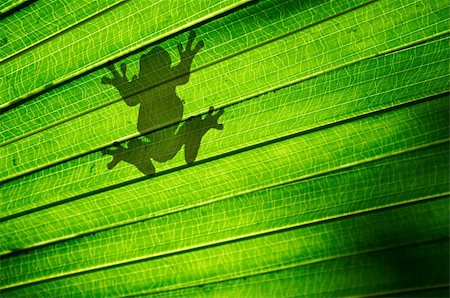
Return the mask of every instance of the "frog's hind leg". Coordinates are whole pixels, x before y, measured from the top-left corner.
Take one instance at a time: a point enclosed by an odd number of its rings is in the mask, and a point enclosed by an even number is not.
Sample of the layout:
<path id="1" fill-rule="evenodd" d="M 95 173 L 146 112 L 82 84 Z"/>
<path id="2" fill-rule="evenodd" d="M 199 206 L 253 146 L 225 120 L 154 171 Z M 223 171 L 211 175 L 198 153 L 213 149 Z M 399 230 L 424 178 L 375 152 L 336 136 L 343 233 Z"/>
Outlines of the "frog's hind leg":
<path id="1" fill-rule="evenodd" d="M 145 175 L 151 175 L 155 173 L 155 168 L 151 160 L 148 156 L 147 151 L 148 144 L 138 139 L 128 142 L 128 148 L 123 147 L 117 143 L 114 142 L 115 150 L 108 149 L 102 150 L 102 153 L 112 155 L 114 159 L 107 165 L 108 169 L 111 169 L 117 165 L 120 161 L 124 161 L 134 165 Z"/>
<path id="2" fill-rule="evenodd" d="M 150 158 L 146 160 L 142 160 L 135 163 L 133 163 L 143 174 L 149 176 L 154 174 L 155 172 L 155 168 Z"/>
<path id="3" fill-rule="evenodd" d="M 213 128 L 219 130 L 223 130 L 223 124 L 219 124 L 218 121 L 219 117 L 224 113 L 224 109 L 220 109 L 213 115 L 214 109 L 211 105 L 207 114 L 203 118 L 199 116 L 188 119 L 185 124 L 184 140 L 185 150 L 185 160 L 188 164 L 194 162 L 198 154 L 199 149 L 201 141 L 204 136 L 209 130 Z"/>
<path id="4" fill-rule="evenodd" d="M 105 154 L 113 156 L 113 160 L 107 164 L 107 168 L 111 170 L 113 168 L 122 160 L 121 156 L 122 157 L 124 150 L 127 150 L 118 143 L 116 142 L 112 145 L 117 148 L 115 150 L 109 149 L 104 149 L 100 151 L 104 154 Z"/>

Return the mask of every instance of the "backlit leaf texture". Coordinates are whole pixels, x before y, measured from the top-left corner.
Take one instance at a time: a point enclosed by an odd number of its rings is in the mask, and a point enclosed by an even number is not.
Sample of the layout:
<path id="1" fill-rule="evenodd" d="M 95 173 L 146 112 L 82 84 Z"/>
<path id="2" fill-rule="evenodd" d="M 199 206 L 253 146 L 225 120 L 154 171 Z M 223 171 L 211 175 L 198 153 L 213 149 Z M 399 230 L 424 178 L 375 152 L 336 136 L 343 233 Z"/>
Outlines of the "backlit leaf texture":
<path id="1" fill-rule="evenodd" d="M 0 297 L 347 297 L 351 296 L 448 297 L 449 289 L 450 101 L 449 2 L 438 0 L 342 0 L 231 0 L 167 1 L 122 0 L 108 1 L 39 0 L 35 1 L 3 1 L 0 11 Z M 180 101 L 181 114 L 142 128 L 142 123 L 176 112 L 175 99 Z M 152 53 L 167 55 L 172 72 L 158 60 L 146 65 L 144 57 L 162 57 Z M 151 100 L 160 109 L 150 115 L 141 111 L 147 107 L 142 99 Z M 192 59 L 186 68 L 174 68 L 182 59 Z M 189 160 L 191 141 L 197 145 L 194 158 Z M 151 158 L 154 169 L 148 172 L 142 170 Z M 126 72 L 125 80 L 110 83 Z M 139 105 L 131 106 L 131 100 L 139 100 Z M 189 54 L 189 43 L 195 53 Z"/>

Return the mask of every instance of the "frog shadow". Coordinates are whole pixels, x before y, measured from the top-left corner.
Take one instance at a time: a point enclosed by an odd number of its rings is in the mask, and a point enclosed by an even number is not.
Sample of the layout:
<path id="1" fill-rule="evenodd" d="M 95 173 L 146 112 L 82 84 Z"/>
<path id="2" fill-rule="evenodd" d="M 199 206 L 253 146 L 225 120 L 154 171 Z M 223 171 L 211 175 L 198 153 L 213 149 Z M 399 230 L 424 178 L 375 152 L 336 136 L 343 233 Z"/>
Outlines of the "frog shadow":
<path id="1" fill-rule="evenodd" d="M 201 41 L 192 46 L 196 36 L 194 31 L 191 30 L 185 50 L 180 42 L 177 48 L 180 56 L 180 62 L 173 67 L 169 52 L 156 45 L 152 50 L 140 57 L 138 75 L 134 75 L 130 81 L 127 77 L 127 65 L 123 63 L 120 67 L 120 74 L 114 65 L 107 66 L 113 77 L 102 77 L 101 83 L 115 87 L 119 92 L 123 101 L 130 107 L 139 106 L 137 129 L 141 136 L 123 144 L 114 143 L 112 148 L 102 150 L 103 154 L 111 155 L 114 159 L 107 165 L 108 169 L 112 169 L 121 161 L 133 164 L 145 175 L 151 175 L 155 173 L 155 167 L 152 161 L 165 162 L 175 157 L 184 145 L 185 160 L 187 164 L 193 163 L 197 156 L 203 136 L 211 129 L 223 130 L 223 125 L 218 123 L 218 118 L 224 113 L 223 109 L 215 110 L 211 106 L 205 116 L 192 117 L 183 122 L 184 104 L 176 92 L 176 87 L 189 82 L 192 62 L 198 52 L 205 44 Z"/>

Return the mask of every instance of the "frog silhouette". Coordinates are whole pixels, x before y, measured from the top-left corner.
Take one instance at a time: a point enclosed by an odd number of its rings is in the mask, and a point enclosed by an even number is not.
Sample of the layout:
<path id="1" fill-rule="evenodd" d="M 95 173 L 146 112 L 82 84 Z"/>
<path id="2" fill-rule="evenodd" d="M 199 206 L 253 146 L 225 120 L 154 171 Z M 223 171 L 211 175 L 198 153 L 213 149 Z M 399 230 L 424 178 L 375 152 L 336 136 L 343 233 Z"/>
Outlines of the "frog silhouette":
<path id="1" fill-rule="evenodd" d="M 218 118 L 224 113 L 223 108 L 216 111 L 211 106 L 205 116 L 191 117 L 182 123 L 184 108 L 183 102 L 176 93 L 176 87 L 188 83 L 190 78 L 190 70 L 192 62 L 197 53 L 205 46 L 202 40 L 192 47 L 196 36 L 195 32 L 191 30 L 185 50 L 180 42 L 177 48 L 180 56 L 180 62 L 174 67 L 168 52 L 158 46 L 154 47 L 150 52 L 141 56 L 139 63 L 139 74 L 128 81 L 126 64 L 121 64 L 119 73 L 114 65 L 107 66 L 114 78 L 103 77 L 100 83 L 114 86 L 119 92 L 123 100 L 129 107 L 139 105 L 137 129 L 143 137 L 129 141 L 125 147 L 116 142 L 113 148 L 104 149 L 101 153 L 113 156 L 113 160 L 106 166 L 110 169 L 114 168 L 121 160 L 134 165 L 145 175 L 151 175 L 155 173 L 155 167 L 152 161 L 165 162 L 173 158 L 180 150 L 183 145 L 186 164 L 195 162 L 203 136 L 212 128 L 219 130 L 223 130 L 223 125 L 218 123 Z"/>

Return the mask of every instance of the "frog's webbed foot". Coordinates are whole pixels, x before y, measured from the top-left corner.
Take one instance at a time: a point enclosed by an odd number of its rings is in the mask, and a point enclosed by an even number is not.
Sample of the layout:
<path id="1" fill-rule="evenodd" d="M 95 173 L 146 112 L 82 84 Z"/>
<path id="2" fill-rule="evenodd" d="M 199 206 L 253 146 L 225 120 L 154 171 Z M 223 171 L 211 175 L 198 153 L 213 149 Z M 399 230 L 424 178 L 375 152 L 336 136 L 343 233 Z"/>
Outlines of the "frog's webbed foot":
<path id="1" fill-rule="evenodd" d="M 222 108 L 217 111 L 217 113 L 213 114 L 214 110 L 214 108 L 215 107 L 211 106 L 207 114 L 204 118 L 203 120 L 208 130 L 212 128 L 219 130 L 223 130 L 223 124 L 219 124 L 218 121 L 219 117 L 224 113 L 224 109 Z"/>
<path id="2" fill-rule="evenodd" d="M 194 56 L 204 47 L 204 43 L 203 41 L 199 41 L 194 48 L 193 44 L 196 37 L 196 33 L 192 30 L 189 35 L 187 44 L 185 49 L 183 49 L 183 46 L 180 42 L 177 46 L 179 53 L 181 60 L 190 59 L 188 58 L 193 59 Z"/>
<path id="3" fill-rule="evenodd" d="M 107 165 L 108 169 L 111 169 L 115 167 L 122 159 L 122 157 L 126 149 L 119 144 L 119 143 L 116 142 L 112 145 L 117 148 L 113 150 L 111 149 L 105 149 L 101 150 L 101 153 L 113 156 L 113 160 Z"/>
<path id="4" fill-rule="evenodd" d="M 102 77 L 101 79 L 101 83 L 104 84 L 111 85 L 117 88 L 119 86 L 128 83 L 127 74 L 126 76 L 127 70 L 127 65 L 123 62 L 120 67 L 121 73 L 123 74 L 119 74 L 119 73 L 114 65 L 110 65 L 106 67 L 111 73 L 113 76 L 113 78 L 106 77 Z"/>
<path id="5" fill-rule="evenodd" d="M 101 82 L 102 84 L 114 86 L 120 93 L 122 97 L 127 103 L 127 104 L 132 106 L 138 104 L 129 99 L 126 99 L 136 92 L 136 76 L 133 76 L 133 79 L 130 81 L 128 81 L 127 76 L 127 66 L 124 62 L 120 66 L 120 72 L 116 69 L 115 65 L 111 65 L 107 66 L 107 68 L 113 76 L 112 78 L 106 76 L 101 78 Z"/>
<path id="6" fill-rule="evenodd" d="M 155 173 L 155 168 L 151 160 L 147 155 L 146 149 L 147 143 L 137 139 L 129 142 L 128 144 L 128 148 L 122 147 L 119 143 L 114 143 L 115 149 L 105 149 L 101 151 L 103 154 L 107 154 L 113 156 L 113 160 L 107 165 L 108 169 L 114 168 L 120 161 L 124 161 L 134 165 L 145 175 L 151 175 Z"/>
<path id="7" fill-rule="evenodd" d="M 185 147 L 185 159 L 188 164 L 194 162 L 197 156 L 201 141 L 203 137 L 209 130 L 213 128 L 219 130 L 223 130 L 223 124 L 219 124 L 218 121 L 219 118 L 224 112 L 223 108 L 214 113 L 214 107 L 211 106 L 207 114 L 203 117 L 199 116 L 188 119 L 185 125 L 185 137 L 184 141 Z"/>

